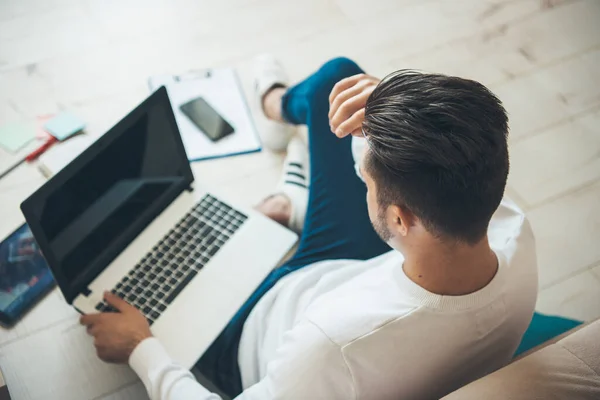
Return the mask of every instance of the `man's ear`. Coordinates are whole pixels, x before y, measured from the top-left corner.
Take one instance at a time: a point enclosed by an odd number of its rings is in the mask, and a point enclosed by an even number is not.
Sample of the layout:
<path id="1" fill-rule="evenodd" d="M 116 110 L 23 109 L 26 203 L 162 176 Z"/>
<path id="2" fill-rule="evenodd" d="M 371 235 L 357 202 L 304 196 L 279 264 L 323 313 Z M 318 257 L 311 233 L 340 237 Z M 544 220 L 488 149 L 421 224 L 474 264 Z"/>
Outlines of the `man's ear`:
<path id="1" fill-rule="evenodd" d="M 393 205 L 388 208 L 388 225 L 396 234 L 404 237 L 408 235 L 410 228 L 414 226 L 416 221 L 415 215 L 409 210 L 403 207 L 395 205 Z"/>

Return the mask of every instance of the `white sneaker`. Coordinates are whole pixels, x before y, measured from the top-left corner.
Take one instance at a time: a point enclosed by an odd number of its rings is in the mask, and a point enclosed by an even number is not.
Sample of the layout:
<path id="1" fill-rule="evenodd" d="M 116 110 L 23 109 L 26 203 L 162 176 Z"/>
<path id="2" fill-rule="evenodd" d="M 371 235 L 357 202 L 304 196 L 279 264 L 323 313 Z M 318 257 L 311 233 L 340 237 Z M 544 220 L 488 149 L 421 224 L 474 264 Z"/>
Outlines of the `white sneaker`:
<path id="1" fill-rule="evenodd" d="M 259 110 L 263 111 L 256 116 L 257 128 L 264 146 L 273 151 L 283 151 L 287 146 L 296 130 L 294 125 L 279 122 L 268 119 L 264 114 L 262 100 L 269 90 L 275 86 L 288 86 L 288 77 L 280 63 L 271 55 L 265 54 L 255 58 L 254 62 L 255 84 L 255 97 Z"/>

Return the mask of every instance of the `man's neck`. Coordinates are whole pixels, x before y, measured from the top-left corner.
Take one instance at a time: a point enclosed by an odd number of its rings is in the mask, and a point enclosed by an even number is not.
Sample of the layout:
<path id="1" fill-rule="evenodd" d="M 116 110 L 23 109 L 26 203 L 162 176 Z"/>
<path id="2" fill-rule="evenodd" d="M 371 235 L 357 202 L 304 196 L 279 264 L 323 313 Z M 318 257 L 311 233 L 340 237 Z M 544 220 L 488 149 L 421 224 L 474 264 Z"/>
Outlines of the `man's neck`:
<path id="1" fill-rule="evenodd" d="M 455 244 L 449 245 L 431 237 L 428 243 L 424 243 L 405 250 L 405 261 L 403 267 L 405 274 L 414 282 L 425 289 L 435 294 L 455 296 L 464 295 L 475 292 L 485 287 L 494 277 L 498 268 L 498 261 L 496 256 L 489 246 L 487 236 L 475 245 Z"/>

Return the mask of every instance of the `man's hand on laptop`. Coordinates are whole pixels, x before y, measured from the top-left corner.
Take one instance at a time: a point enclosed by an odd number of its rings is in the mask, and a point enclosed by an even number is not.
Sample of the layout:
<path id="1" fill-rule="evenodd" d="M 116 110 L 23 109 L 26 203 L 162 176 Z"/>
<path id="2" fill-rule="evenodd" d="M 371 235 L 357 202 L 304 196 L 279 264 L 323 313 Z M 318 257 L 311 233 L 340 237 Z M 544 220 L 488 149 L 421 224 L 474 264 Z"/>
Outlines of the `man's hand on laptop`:
<path id="1" fill-rule="evenodd" d="M 364 74 L 359 74 L 344 79 L 338 82 L 333 88 L 329 98 L 330 108 L 329 114 L 330 126 L 335 135 L 341 138 L 351 134 L 355 136 L 362 136 L 362 124 L 364 120 L 365 110 L 365 106 L 368 98 L 380 81 L 380 79 Z"/>
<path id="2" fill-rule="evenodd" d="M 117 312 L 90 314 L 81 316 L 80 323 L 86 326 L 88 334 L 94 337 L 94 345 L 96 349 L 98 357 L 104 361 L 114 363 L 124 363 L 128 362 L 130 355 L 138 344 L 145 339 L 152 336 L 148 322 L 141 312 L 131 305 L 119 297 L 107 291 L 104 295 L 105 302 L 119 311 Z"/>

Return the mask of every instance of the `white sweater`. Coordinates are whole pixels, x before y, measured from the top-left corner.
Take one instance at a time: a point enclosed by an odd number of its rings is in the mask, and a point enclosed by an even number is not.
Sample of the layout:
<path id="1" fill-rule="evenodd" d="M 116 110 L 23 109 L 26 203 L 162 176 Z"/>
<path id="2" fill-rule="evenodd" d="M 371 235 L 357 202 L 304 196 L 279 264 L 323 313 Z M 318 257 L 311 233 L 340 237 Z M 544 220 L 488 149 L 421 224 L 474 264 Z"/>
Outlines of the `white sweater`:
<path id="1" fill-rule="evenodd" d="M 239 363 L 244 391 L 237 399 L 422 399 L 437 398 L 506 364 L 511 358 L 531 319 L 537 295 L 537 273 L 534 241 L 530 227 L 520 210 L 510 201 L 504 200 L 494 216 L 487 235 L 499 261 L 498 273 L 485 288 L 466 296 L 441 296 L 428 292 L 410 280 L 402 270 L 403 256 L 395 250 L 367 261 L 338 260 L 321 262 L 304 268 L 285 277 L 258 302 L 245 323 L 239 349 Z M 144 340 L 134 351 L 129 363 L 143 381 L 152 399 L 177 400 L 219 399 L 199 384 L 189 372 L 173 363 L 157 339 Z"/>

